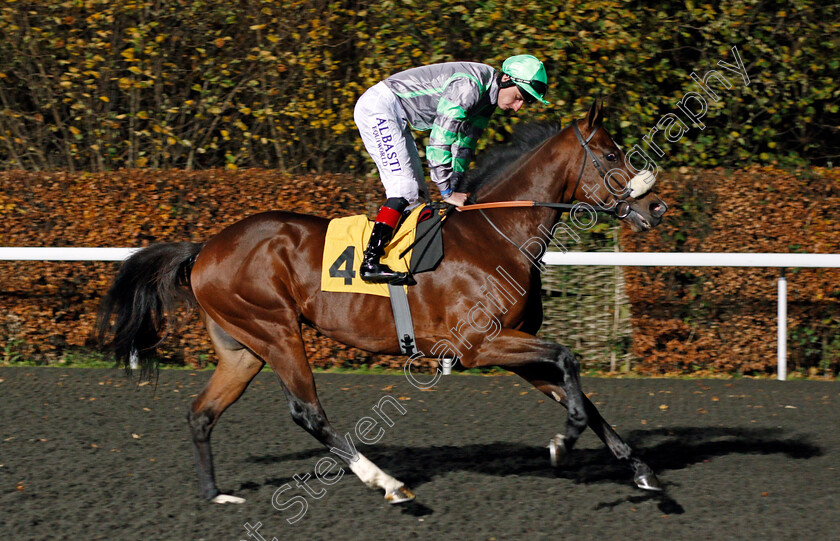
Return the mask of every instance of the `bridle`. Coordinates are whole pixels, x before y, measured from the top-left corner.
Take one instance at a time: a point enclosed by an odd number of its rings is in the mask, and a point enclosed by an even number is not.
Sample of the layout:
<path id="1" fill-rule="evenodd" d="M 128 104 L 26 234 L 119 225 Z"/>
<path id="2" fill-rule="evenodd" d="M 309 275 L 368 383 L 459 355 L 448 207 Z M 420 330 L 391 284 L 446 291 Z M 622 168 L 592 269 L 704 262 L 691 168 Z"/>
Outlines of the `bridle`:
<path id="1" fill-rule="evenodd" d="M 576 136 L 582 147 L 601 177 L 604 181 L 604 185 L 608 188 L 607 173 L 589 146 L 589 143 L 601 127 L 600 125 L 593 130 L 585 140 L 581 134 L 576 122 L 572 121 L 571 125 Z M 611 207 L 596 207 L 595 210 L 612 214 L 621 219 L 628 217 L 632 211 L 630 204 L 627 200 L 631 191 L 628 188 L 621 198 L 613 195 L 617 202 Z M 581 181 L 587 162 L 584 158 L 572 195 L 576 193 Z"/>
<path id="2" fill-rule="evenodd" d="M 508 201 L 504 202 L 479 203 L 448 209 L 447 215 L 453 210 L 462 211 L 478 210 L 495 231 L 513 245 L 519 246 L 496 226 L 484 212 L 484 209 L 493 208 L 532 207 L 545 207 L 569 211 L 575 210 L 576 205 L 565 203 L 556 203 L 532 201 Z M 583 161 L 572 195 L 573 198 L 581 182 L 587 163 L 587 157 L 596 169 L 608 189 L 608 173 L 590 148 L 589 143 L 601 127 L 599 124 L 584 140 L 575 120 L 570 124 L 578 140 L 586 155 Z M 620 219 L 625 219 L 633 212 L 628 201 L 630 192 L 629 187 L 621 198 L 612 194 L 616 202 L 612 207 L 599 206 L 589 206 L 593 211 L 614 215 Z"/>

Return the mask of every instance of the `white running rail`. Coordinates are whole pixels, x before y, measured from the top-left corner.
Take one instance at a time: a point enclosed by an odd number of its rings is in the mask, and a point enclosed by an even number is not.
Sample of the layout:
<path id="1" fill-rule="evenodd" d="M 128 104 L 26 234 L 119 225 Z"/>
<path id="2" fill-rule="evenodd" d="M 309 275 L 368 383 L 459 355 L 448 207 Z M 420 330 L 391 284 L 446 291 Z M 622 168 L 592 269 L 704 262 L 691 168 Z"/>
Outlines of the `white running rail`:
<path id="1" fill-rule="evenodd" d="M 122 261 L 140 248 L 96 248 L 64 247 L 0 247 L 0 260 L 35 261 Z"/>

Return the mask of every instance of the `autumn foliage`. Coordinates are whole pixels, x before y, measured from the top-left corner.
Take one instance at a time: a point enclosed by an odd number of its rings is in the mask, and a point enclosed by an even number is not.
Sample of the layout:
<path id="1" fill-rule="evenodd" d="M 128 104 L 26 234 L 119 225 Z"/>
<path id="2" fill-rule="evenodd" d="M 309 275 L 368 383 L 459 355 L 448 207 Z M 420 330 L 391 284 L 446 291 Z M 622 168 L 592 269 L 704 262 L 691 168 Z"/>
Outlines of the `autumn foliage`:
<path id="1" fill-rule="evenodd" d="M 705 75 L 738 48 L 750 77 L 750 85 L 727 72 L 733 83 L 708 110 L 705 129 L 690 128 L 680 140 L 662 144 L 662 167 L 774 166 L 735 171 L 719 169 L 664 175 L 657 186 L 671 208 L 662 227 L 644 236 L 622 235 L 622 249 L 635 251 L 838 252 L 838 173 L 830 166 L 840 153 L 837 33 L 840 6 L 804 0 L 789 2 L 732 1 L 721 3 L 581 1 L 305 0 L 8 0 L 0 6 L 0 170 L 0 246 L 137 246 L 160 241 L 204 240 L 239 218 L 271 208 L 334 216 L 373 211 L 380 203 L 381 187 L 355 180 L 372 168 L 353 122 L 353 105 L 364 90 L 396 71 L 437 62 L 466 59 L 499 66 L 509 54 L 531 53 L 546 61 L 550 106 L 529 106 L 526 119 L 565 122 L 581 117 L 596 95 L 609 99 L 609 132 L 629 150 L 687 93 L 700 90 L 690 74 Z M 633 312 L 635 367 L 647 373 L 714 371 L 757 373 L 770 371 L 775 361 L 775 270 L 692 268 L 680 269 L 628 268 L 625 276 Z M 98 300 L 116 271 L 117 263 L 0 263 L 4 317 L 0 322 L 0 360 L 21 357 L 53 361 L 87 344 Z M 837 270 L 790 270 L 790 358 L 798 369 L 834 372 L 840 370 L 840 282 Z M 210 357 L 206 335 L 194 319 L 165 343 L 164 358 L 201 365 Z M 367 360 L 367 356 L 307 333 L 316 365 Z M 518 118 L 496 114 L 478 148 L 506 139 Z M 342 172 L 351 176 L 303 172 Z M 794 174 L 777 167 L 799 167 Z"/>
<path id="2" fill-rule="evenodd" d="M 629 149 L 688 91 L 699 91 L 690 74 L 704 75 L 721 60 L 733 63 L 731 48 L 737 46 L 752 80 L 747 87 L 736 74 L 719 102 L 710 104 L 706 124 L 715 126 L 715 133 L 692 129 L 681 144 L 663 144 L 670 165 L 716 166 L 740 162 L 825 164 L 839 153 L 835 127 L 840 121 L 836 27 L 840 6 L 808 0 L 789 2 L 756 2 L 751 0 L 699 3 L 671 0 L 648 3 L 537 0 L 452 2 L 440 0 L 34 0 L 6 0 L 0 9 L 0 169 L 98 171 L 122 168 L 163 168 L 256 167 L 328 171 L 367 167 L 352 119 L 354 103 L 365 89 L 393 73 L 419 65 L 456 60 L 471 60 L 499 66 L 508 55 L 530 53 L 544 60 L 549 74 L 549 107 L 533 107 L 529 114 L 566 123 L 588 107 L 595 96 L 609 97 L 615 134 Z M 506 134 L 513 120 L 498 114 L 481 145 Z"/>

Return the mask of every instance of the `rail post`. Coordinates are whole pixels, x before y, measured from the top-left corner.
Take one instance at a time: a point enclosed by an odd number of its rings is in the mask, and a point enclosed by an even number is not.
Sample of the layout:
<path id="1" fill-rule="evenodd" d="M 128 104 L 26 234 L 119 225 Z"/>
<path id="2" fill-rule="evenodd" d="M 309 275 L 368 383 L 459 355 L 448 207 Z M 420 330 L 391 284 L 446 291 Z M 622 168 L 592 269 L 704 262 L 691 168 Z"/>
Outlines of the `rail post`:
<path id="1" fill-rule="evenodd" d="M 787 374 L 787 365 L 786 360 L 787 352 L 786 348 L 787 344 L 787 284 L 784 267 L 781 267 L 778 282 L 778 294 L 777 323 L 778 327 L 777 336 L 777 379 L 785 382 Z"/>

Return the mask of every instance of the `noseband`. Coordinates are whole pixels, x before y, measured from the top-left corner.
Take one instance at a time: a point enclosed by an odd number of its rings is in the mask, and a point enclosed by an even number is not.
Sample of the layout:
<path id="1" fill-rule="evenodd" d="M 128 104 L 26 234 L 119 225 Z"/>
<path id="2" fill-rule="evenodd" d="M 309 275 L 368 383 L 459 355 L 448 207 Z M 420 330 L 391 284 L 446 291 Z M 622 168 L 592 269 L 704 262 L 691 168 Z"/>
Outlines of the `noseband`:
<path id="1" fill-rule="evenodd" d="M 606 188 L 608 188 L 607 173 L 589 146 L 589 143 L 598 131 L 601 126 L 596 127 L 586 139 L 584 139 L 577 125 L 577 122 L 572 122 L 571 125 L 578 140 L 587 155 L 603 180 Z M 598 210 L 614 214 L 620 219 L 626 218 L 632 211 L 629 203 L 627 200 L 631 191 L 627 190 L 627 193 L 622 197 L 613 196 L 617 201 L 615 205 L 608 208 L 602 207 L 596 208 Z M 586 165 L 586 159 L 584 159 L 571 197 L 576 193 L 581 181 Z"/>

